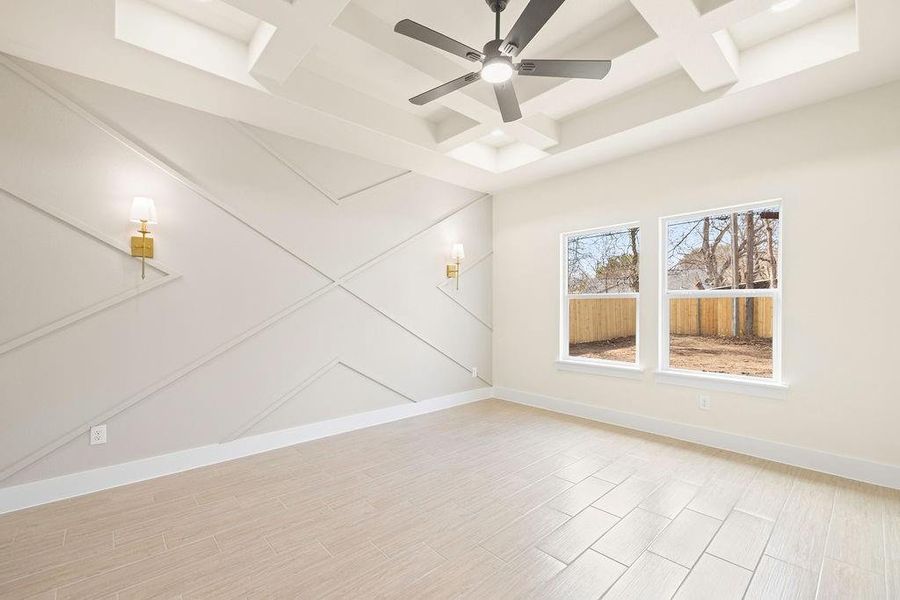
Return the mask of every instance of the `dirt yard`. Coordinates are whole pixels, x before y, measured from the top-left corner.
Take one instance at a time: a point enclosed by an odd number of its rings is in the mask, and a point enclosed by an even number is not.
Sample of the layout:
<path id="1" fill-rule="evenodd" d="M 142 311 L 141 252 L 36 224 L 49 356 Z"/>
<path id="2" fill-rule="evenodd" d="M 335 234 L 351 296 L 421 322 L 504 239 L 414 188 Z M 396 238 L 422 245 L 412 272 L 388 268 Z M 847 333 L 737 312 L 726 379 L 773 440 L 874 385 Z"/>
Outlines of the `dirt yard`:
<path id="1" fill-rule="evenodd" d="M 630 362 L 636 362 L 636 351 L 635 338 L 633 336 L 619 338 L 603 341 L 570 344 L 569 349 L 570 356 L 575 357 Z"/>
<path id="2" fill-rule="evenodd" d="M 772 377 L 772 351 L 771 340 L 760 338 L 748 339 L 672 335 L 670 343 L 670 366 L 674 368 L 760 377 Z M 605 341 L 574 344 L 570 345 L 570 356 L 630 362 L 635 362 L 635 337 L 627 337 Z"/>

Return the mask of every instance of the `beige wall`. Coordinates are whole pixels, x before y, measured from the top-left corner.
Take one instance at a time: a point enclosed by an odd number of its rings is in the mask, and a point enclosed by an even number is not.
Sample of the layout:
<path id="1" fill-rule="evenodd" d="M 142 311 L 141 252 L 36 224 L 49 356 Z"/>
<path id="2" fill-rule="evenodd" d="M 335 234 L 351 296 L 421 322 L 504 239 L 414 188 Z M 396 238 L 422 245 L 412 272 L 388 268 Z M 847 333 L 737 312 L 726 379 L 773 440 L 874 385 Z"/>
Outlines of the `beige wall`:
<path id="1" fill-rule="evenodd" d="M 900 83 L 768 119 L 631 158 L 497 194 L 494 209 L 494 367 L 495 385 L 889 464 L 900 465 L 900 381 L 898 375 L 900 329 L 897 308 L 900 245 Z M 656 382 L 659 273 L 659 217 L 669 215 L 783 197 L 784 376 L 791 389 L 779 399 L 680 387 Z M 639 220 L 642 228 L 640 350 L 645 372 L 639 380 L 558 371 L 554 365 L 558 347 L 560 233 Z M 712 409 L 705 413 L 697 408 L 698 393 L 712 396 Z"/>
<path id="2" fill-rule="evenodd" d="M 486 387 L 491 383 L 491 198 L 483 194 L 257 129 L 243 129 L 227 120 L 0 55 L 0 488 L 253 435 Z M 150 289 L 140 288 L 140 263 L 128 255 L 130 201 L 135 194 L 155 197 L 160 223 L 153 228 L 160 269 L 149 268 Z M 464 242 L 467 256 L 461 290 L 455 291 L 443 274 L 452 242 Z M 107 423 L 109 443 L 90 447 L 86 430 L 93 423 Z"/>

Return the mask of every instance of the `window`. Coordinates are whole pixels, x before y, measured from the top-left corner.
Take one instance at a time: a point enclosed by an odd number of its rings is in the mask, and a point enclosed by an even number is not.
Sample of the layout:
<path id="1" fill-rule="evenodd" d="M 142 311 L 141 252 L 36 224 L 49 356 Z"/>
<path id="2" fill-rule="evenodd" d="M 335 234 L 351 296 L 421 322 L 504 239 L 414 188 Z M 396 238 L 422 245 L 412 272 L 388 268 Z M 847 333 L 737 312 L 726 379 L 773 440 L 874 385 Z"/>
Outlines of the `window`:
<path id="1" fill-rule="evenodd" d="M 607 228 L 569 233 L 562 236 L 562 283 L 560 345 L 560 361 L 566 363 L 636 367 L 638 359 L 639 248 L 639 228 L 636 223 Z"/>
<path id="2" fill-rule="evenodd" d="M 703 373 L 718 377 L 751 381 L 780 383 L 781 241 L 781 204 L 776 202 L 723 209 L 711 212 L 663 219 L 662 236 L 663 263 L 666 267 L 661 287 L 660 370 L 673 372 Z"/>

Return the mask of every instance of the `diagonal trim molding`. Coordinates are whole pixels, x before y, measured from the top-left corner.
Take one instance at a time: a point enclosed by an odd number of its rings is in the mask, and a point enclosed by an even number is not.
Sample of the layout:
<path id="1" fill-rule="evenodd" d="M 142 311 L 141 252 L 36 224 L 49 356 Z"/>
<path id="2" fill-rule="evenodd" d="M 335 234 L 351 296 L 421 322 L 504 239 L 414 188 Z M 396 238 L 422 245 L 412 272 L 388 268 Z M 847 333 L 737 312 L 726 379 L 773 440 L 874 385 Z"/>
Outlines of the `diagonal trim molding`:
<path id="1" fill-rule="evenodd" d="M 458 213 L 489 196 L 483 195 L 452 211 L 434 223 L 404 241 L 385 251 L 340 279 L 324 286 L 318 290 L 290 305 L 261 323 L 249 329 L 140 391 L 108 410 L 98 415 L 0 471 L 0 481 L 7 479 L 87 432 L 93 424 L 107 420 L 125 411 L 186 376 L 209 362 L 266 329 L 274 325 L 316 299 L 336 289 L 342 289 L 346 292 L 444 356 L 449 360 L 468 372 L 470 368 L 457 360 L 418 334 L 379 309 L 344 286 L 344 281 L 383 259 Z M 480 380 L 491 386 L 490 382 L 479 376 Z"/>
<path id="2" fill-rule="evenodd" d="M 256 415 L 239 428 L 223 439 L 222 443 L 227 443 L 244 436 L 258 424 L 279 409 L 305 389 L 340 365 L 351 371 L 404 398 L 410 402 L 416 402 L 414 399 L 366 373 L 339 359 L 333 359 L 318 369 L 297 385 L 281 395 Z"/>
<path id="3" fill-rule="evenodd" d="M 4 468 L 0 473 L 0 481 L 5 480 L 89 431 L 91 425 L 110 419 L 136 405 L 257 334 L 281 321 L 309 303 L 336 289 L 341 289 L 425 344 L 467 372 L 472 368 L 462 363 L 418 333 L 347 288 L 345 284 L 348 280 L 419 238 L 435 227 L 478 202 L 488 198 L 491 194 L 483 194 L 443 215 L 417 232 L 342 276 L 336 278 L 328 275 L 252 224 L 223 202 L 163 158 L 152 153 L 139 143 L 131 139 L 10 58 L 0 53 L 0 64 L 32 85 L 89 123 L 175 180 L 301 262 L 330 282 L 307 296 L 298 300 L 275 314 L 139 391 L 111 408 Z M 490 382 L 479 375 L 479 380 L 490 386 Z"/>
<path id="4" fill-rule="evenodd" d="M 460 302 L 457 297 L 451 294 L 447 289 L 451 280 L 445 280 L 438 284 L 436 287 L 463 310 L 484 326 L 490 331 L 493 331 L 492 325 L 486 322 Z M 461 275 L 470 271 L 483 262 L 492 256 L 493 252 L 488 253 L 461 269 Z"/>
<path id="5" fill-rule="evenodd" d="M 155 269 L 163 273 L 163 277 L 149 282 L 138 284 L 81 310 L 63 317 L 29 332 L 0 344 L 0 356 L 22 346 L 66 327 L 181 277 L 181 274 L 154 259 L 147 259 L 147 263 Z M 90 227 L 86 224 L 52 207 L 47 203 L 21 197 L 9 191 L 0 183 L 0 194 L 29 206 L 48 217 L 78 232 L 130 257 L 130 249 L 111 237 Z"/>
<path id="6" fill-rule="evenodd" d="M 348 193 L 338 198 L 341 203 L 355 196 L 390 182 L 404 177 L 413 173 L 413 171 L 407 170 L 382 180 L 373 183 Z"/>
<path id="7" fill-rule="evenodd" d="M 309 386 L 337 367 L 341 362 L 337 359 L 333 359 L 315 371 L 298 384 L 277 398 L 262 410 L 241 426 L 223 439 L 222 443 L 230 442 L 245 435 L 249 431 L 260 422 L 283 406 L 290 400 Z"/>
<path id="8" fill-rule="evenodd" d="M 307 304 L 336 288 L 336 284 L 331 283 L 323 287 L 228 341 L 146 387 L 109 409 L 97 415 L 42 447 L 5 468 L 0 473 L 0 481 L 4 480 L 50 454 L 78 437 L 88 432 L 93 424 L 111 419 L 160 391 L 168 387 L 209 362 L 288 316 Z"/>
<path id="9" fill-rule="evenodd" d="M 0 53 L 0 64 L 79 116 L 113 139 L 157 168 L 185 187 L 212 204 L 291 256 L 330 281 L 335 280 L 293 251 L 284 243 L 264 232 L 239 213 L 164 159 L 153 153 L 141 144 L 123 134 L 103 120 L 10 58 Z"/>
<path id="10" fill-rule="evenodd" d="M 241 122 L 230 120 L 228 122 L 238 131 L 261 148 L 304 182 L 318 192 L 324 197 L 337 206 L 339 206 L 339 201 L 333 195 L 307 175 L 298 167 L 284 157 L 261 138 L 249 129 L 247 125 Z"/>
<path id="11" fill-rule="evenodd" d="M 344 361 L 340 361 L 341 365 L 355 373 L 389 391 L 406 399 L 407 401 L 415 403 L 416 401 L 410 396 L 387 384 L 373 376 L 363 371 Z"/>
<path id="12" fill-rule="evenodd" d="M 295 164 L 286 158 L 258 135 L 254 133 L 246 123 L 232 120 L 230 122 L 234 127 L 307 184 L 313 188 L 323 196 L 337 206 L 340 206 L 343 201 L 359 194 L 413 173 L 412 171 L 405 171 L 379 181 L 366 185 L 359 189 L 350 192 L 337 198 L 322 185 L 318 183 Z"/>

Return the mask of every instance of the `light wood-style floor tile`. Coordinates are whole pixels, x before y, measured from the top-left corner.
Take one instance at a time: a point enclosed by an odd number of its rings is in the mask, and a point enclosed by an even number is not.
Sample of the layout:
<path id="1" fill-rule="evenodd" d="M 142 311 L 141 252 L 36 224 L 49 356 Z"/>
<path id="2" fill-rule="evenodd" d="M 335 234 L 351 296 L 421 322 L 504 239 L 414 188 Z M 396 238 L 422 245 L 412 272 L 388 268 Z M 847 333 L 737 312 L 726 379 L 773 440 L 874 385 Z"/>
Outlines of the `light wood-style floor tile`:
<path id="1" fill-rule="evenodd" d="M 418 579 L 446 561 L 424 543 L 411 548 L 387 563 L 384 568 L 371 570 L 358 574 L 347 573 L 348 577 L 337 587 L 321 598 L 341 598 L 382 597 L 389 596 L 396 593 L 409 579 Z"/>
<path id="2" fill-rule="evenodd" d="M 617 462 L 613 462 L 595 473 L 594 476 L 617 485 L 623 482 L 634 474 L 635 469 L 628 465 Z"/>
<path id="3" fill-rule="evenodd" d="M 820 570 L 825 550 L 826 539 L 833 507 L 835 492 L 834 488 L 826 484 L 821 476 L 813 475 L 805 479 L 797 479 L 775 526 L 766 549 L 766 554 L 816 573 Z"/>
<path id="4" fill-rule="evenodd" d="M 736 504 L 734 509 L 772 521 L 776 520 L 791 490 L 795 469 L 784 465 L 768 464 L 761 468 Z"/>
<path id="5" fill-rule="evenodd" d="M 650 551 L 688 568 L 693 567 L 717 532 L 722 522 L 711 517 L 685 509 L 678 515 L 650 546 Z"/>
<path id="6" fill-rule="evenodd" d="M 58 589 L 57 600 L 72 600 L 96 598 L 114 593 L 163 573 L 169 573 L 177 567 L 201 561 L 219 552 L 214 539 L 210 538 L 161 553 L 149 559 L 132 563 Z"/>
<path id="7" fill-rule="evenodd" d="M 745 600 L 771 600 L 775 599 L 808 600 L 813 600 L 816 594 L 817 580 L 817 574 L 801 567 L 764 555 L 755 571 L 745 596 Z"/>
<path id="8" fill-rule="evenodd" d="M 486 549 L 504 561 L 508 561 L 536 544 L 544 537 L 569 520 L 569 516 L 550 507 L 540 507 L 522 517 L 481 544 Z"/>
<path id="9" fill-rule="evenodd" d="M 639 507 L 671 519 L 675 518 L 690 502 L 699 490 L 697 486 L 677 480 L 672 480 L 665 483 L 639 504 Z"/>
<path id="10" fill-rule="evenodd" d="M 670 522 L 667 518 L 639 508 L 634 510 L 608 531 L 596 542 L 592 545 L 592 549 L 627 566 L 631 565 L 647 548 L 651 543 Z"/>
<path id="11" fill-rule="evenodd" d="M 659 556 L 648 552 L 643 554 L 619 579 L 605 596 L 603 600 L 667 600 L 672 598 L 678 588 L 688 574 L 688 569 Z"/>
<path id="12" fill-rule="evenodd" d="M 588 507 L 549 535 L 538 545 L 541 550 L 565 563 L 571 562 L 619 521 L 618 517 L 592 507 Z"/>
<path id="13" fill-rule="evenodd" d="M 836 488 L 831 526 L 827 536 L 825 555 L 829 558 L 877 573 L 884 573 L 885 529 L 882 519 L 884 513 L 882 498 L 867 492 L 866 486 L 858 483 L 845 482 Z"/>
<path id="14" fill-rule="evenodd" d="M 499 401 L 483 401 L 0 516 L 0 597 L 4 600 L 147 600 L 247 600 L 349 598 L 389 598 L 393 600 L 633 598 L 657 600 L 700 597 L 726 600 L 743 594 L 749 600 L 819 598 L 900 600 L 900 493 L 727 452 Z"/>
<path id="15" fill-rule="evenodd" d="M 754 570 L 766 546 L 774 524 L 768 520 L 736 510 L 734 510 L 721 527 L 706 552 L 750 570 Z"/>
<path id="16" fill-rule="evenodd" d="M 411 580 L 386 596 L 398 600 L 408 600 L 412 598 L 426 598 L 430 600 L 449 600 L 471 592 L 475 587 L 505 567 L 504 562 L 479 546 L 457 558 L 445 562 L 418 579 Z"/>
<path id="17" fill-rule="evenodd" d="M 511 600 L 526 597 L 536 588 L 551 579 L 565 568 L 565 564 L 537 549 L 532 548 L 521 555 L 515 560 L 499 570 L 473 589 L 460 597 L 475 600 L 481 600 L 489 598 L 498 600 L 505 599 Z"/>
<path id="18" fill-rule="evenodd" d="M 568 466 L 554 473 L 559 477 L 573 483 L 577 483 L 585 479 L 611 462 L 608 458 L 600 456 L 591 456 L 589 455 Z"/>
<path id="19" fill-rule="evenodd" d="M 679 589 L 675 596 L 675 600 L 741 600 L 752 576 L 752 571 L 740 567 L 708 554 L 704 554 L 697 563 Z"/>
<path id="20" fill-rule="evenodd" d="M 615 487 L 615 484 L 593 477 L 588 477 L 557 496 L 548 504 L 557 510 L 572 516 L 578 513 Z"/>
<path id="21" fill-rule="evenodd" d="M 824 562 L 817 598 L 823 600 L 841 600 L 845 599 L 864 600 L 882 600 L 886 599 L 885 578 L 881 573 L 876 573 L 834 560 L 826 558 Z"/>
<path id="22" fill-rule="evenodd" d="M 607 493 L 593 504 L 594 507 L 619 517 L 623 517 L 636 507 L 655 491 L 659 486 L 658 482 L 649 481 L 632 476 Z"/>
<path id="23" fill-rule="evenodd" d="M 545 599 L 594 600 L 602 596 L 626 570 L 625 566 L 592 550 L 588 550 L 580 556 L 553 578 L 535 590 L 529 597 L 533 600 Z"/>
<path id="24" fill-rule="evenodd" d="M 724 520 L 745 492 L 746 487 L 728 480 L 715 479 L 700 490 L 688 505 L 691 510 L 702 513 L 720 520 Z"/>

